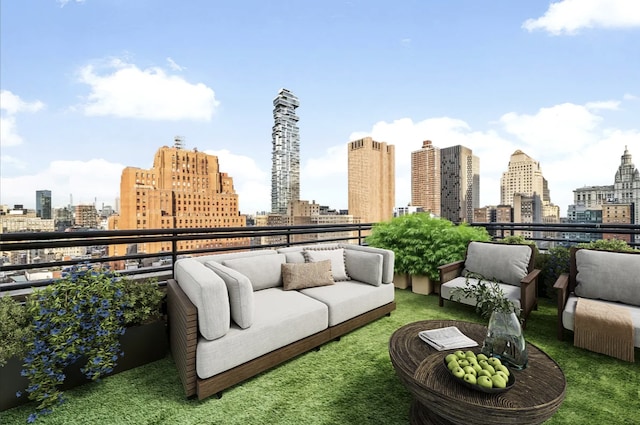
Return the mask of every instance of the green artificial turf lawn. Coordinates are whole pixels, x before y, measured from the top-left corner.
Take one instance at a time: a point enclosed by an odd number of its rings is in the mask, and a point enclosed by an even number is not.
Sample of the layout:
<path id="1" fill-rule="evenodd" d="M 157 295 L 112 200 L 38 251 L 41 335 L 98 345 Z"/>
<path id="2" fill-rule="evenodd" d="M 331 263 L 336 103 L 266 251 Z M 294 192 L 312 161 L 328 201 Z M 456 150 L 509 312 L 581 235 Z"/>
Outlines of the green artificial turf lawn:
<path id="1" fill-rule="evenodd" d="M 388 355 L 388 340 L 395 330 L 410 322 L 429 319 L 452 319 L 483 322 L 470 307 L 448 302 L 440 309 L 437 296 L 418 295 L 406 290 L 396 289 L 397 310 L 388 317 L 383 318 L 308 353 L 224 391 L 221 399 L 212 397 L 202 401 L 186 399 L 171 357 L 65 392 L 67 402 L 48 415 L 37 419 L 40 424 L 164 424 L 168 425 L 231 424 L 296 424 L 408 424 L 411 396 L 396 377 Z M 633 364 L 573 347 L 571 340 L 561 342 L 556 339 L 556 308 L 550 300 L 541 299 L 539 310 L 532 313 L 525 332 L 527 340 L 545 351 L 558 362 L 567 377 L 566 400 L 548 424 L 637 424 L 640 407 L 640 360 Z M 33 403 L 0 413 L 0 424 L 23 424 L 36 405 Z M 636 358 L 640 359 L 640 350 L 636 350 Z"/>

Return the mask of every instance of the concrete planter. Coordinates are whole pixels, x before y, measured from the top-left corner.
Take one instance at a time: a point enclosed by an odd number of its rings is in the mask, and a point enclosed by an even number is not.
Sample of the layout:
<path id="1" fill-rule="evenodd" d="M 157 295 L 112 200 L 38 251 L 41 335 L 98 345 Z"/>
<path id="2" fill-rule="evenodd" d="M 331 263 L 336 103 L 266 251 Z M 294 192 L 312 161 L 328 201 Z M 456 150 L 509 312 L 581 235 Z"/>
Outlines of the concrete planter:
<path id="1" fill-rule="evenodd" d="M 394 278 L 393 282 L 395 287 L 401 289 L 407 289 L 410 285 L 411 287 L 411 282 L 410 275 L 406 273 L 394 273 Z"/>
<path id="2" fill-rule="evenodd" d="M 119 359 L 118 364 L 110 375 L 125 371 L 163 358 L 168 352 L 168 338 L 165 321 L 161 320 L 144 325 L 127 328 L 125 333 L 120 340 L 122 349 L 125 355 Z M 29 383 L 27 378 L 21 375 L 23 360 L 16 358 L 11 358 L 4 367 L 0 367 L 0 412 L 26 403 L 30 401 L 26 392 Z M 66 377 L 61 387 L 64 391 L 91 381 L 79 371 L 86 361 L 82 359 L 64 369 Z M 19 398 L 15 396 L 19 390 L 23 395 Z"/>
<path id="3" fill-rule="evenodd" d="M 434 292 L 434 283 L 428 276 L 422 275 L 412 275 L 411 278 L 412 292 L 419 294 L 428 295 Z"/>

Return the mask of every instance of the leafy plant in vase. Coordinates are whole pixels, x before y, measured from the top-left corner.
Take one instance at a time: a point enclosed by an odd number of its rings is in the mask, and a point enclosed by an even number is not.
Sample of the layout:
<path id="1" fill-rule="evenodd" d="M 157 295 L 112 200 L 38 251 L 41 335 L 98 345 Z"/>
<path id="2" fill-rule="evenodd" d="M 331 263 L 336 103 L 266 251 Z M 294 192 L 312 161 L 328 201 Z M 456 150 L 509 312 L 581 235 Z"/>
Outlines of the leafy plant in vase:
<path id="1" fill-rule="evenodd" d="M 520 308 L 511 300 L 507 298 L 497 282 L 488 280 L 482 276 L 470 273 L 466 277 L 465 286 L 452 289 L 451 297 L 454 300 L 460 302 L 465 298 L 475 300 L 475 309 L 484 319 L 489 318 L 486 337 L 483 343 L 482 351 L 485 355 L 500 358 L 511 366 L 517 369 L 524 369 L 528 361 L 527 351 L 521 323 Z"/>

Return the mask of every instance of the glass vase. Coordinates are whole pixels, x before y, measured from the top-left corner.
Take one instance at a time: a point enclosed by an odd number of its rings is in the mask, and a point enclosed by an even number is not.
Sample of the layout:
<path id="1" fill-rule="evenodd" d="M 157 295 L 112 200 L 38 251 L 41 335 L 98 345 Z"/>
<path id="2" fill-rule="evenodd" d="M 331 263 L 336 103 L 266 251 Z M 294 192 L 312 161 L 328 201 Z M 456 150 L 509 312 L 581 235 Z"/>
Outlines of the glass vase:
<path id="1" fill-rule="evenodd" d="M 491 315 L 488 326 L 488 331 L 481 350 L 485 355 L 498 358 L 508 366 L 519 370 L 523 369 L 527 366 L 528 358 L 526 344 L 519 319 L 513 311 L 509 313 L 494 311 Z"/>

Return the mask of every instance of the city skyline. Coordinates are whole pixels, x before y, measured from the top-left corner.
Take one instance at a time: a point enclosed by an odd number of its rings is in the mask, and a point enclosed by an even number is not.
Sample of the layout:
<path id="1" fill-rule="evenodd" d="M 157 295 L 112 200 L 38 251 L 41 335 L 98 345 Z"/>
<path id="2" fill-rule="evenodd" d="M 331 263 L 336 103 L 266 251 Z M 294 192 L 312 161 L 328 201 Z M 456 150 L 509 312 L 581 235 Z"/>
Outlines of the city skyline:
<path id="1" fill-rule="evenodd" d="M 0 204 L 21 204 L 34 209 L 36 190 L 52 190 L 52 208 L 74 203 L 115 205 L 121 172 L 126 166 L 150 168 L 149 154 L 183 135 L 186 147 L 218 156 L 221 170 L 233 176 L 242 214 L 270 210 L 272 105 L 273 93 L 285 86 L 300 98 L 300 198 L 343 210 L 347 205 L 347 143 L 368 136 L 396 147 L 396 205 L 406 205 L 411 201 L 410 155 L 428 139 L 441 148 L 464 145 L 480 158 L 480 206 L 500 203 L 500 178 L 513 152 L 519 149 L 540 162 L 553 200 L 564 217 L 577 187 L 612 184 L 624 147 L 640 159 L 640 82 L 636 76 L 640 65 L 640 9 L 633 0 L 577 2 L 569 1 L 494 2 L 483 6 L 474 1 L 402 3 L 329 1 L 321 4 L 244 2 L 218 5 L 205 2 L 165 5 L 122 2 L 27 0 L 0 4 L 0 108 Z"/>

